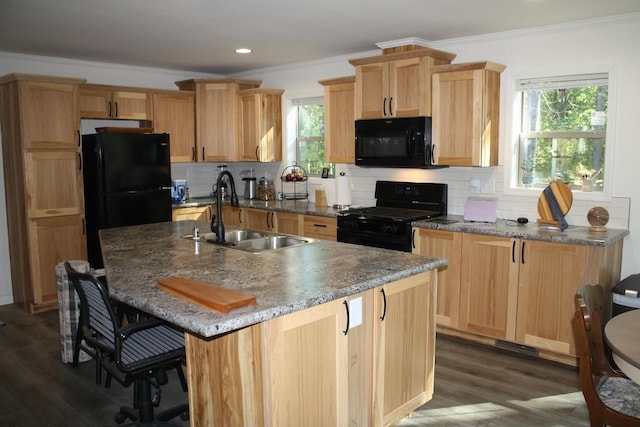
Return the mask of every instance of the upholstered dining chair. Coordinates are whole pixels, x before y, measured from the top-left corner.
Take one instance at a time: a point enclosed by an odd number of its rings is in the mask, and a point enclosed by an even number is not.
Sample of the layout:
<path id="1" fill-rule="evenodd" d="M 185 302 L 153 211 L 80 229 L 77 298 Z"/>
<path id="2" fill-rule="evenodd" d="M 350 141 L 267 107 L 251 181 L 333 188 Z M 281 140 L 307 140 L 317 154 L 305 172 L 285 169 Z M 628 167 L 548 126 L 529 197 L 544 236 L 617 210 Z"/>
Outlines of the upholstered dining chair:
<path id="1" fill-rule="evenodd" d="M 576 309 L 573 320 L 573 327 L 579 361 L 579 374 L 580 386 L 588 408 L 591 427 L 606 425 L 626 427 L 640 426 L 640 386 L 628 378 L 623 374 L 612 368 L 606 356 L 603 335 L 603 321 L 602 317 L 603 297 L 603 288 L 598 285 L 583 284 L 578 290 L 575 296 Z"/>
<path id="2" fill-rule="evenodd" d="M 182 365 L 185 361 L 184 333 L 155 318 L 148 318 L 119 327 L 119 322 L 104 284 L 91 275 L 80 273 L 74 270 L 69 263 L 65 263 L 66 272 L 80 299 L 80 314 L 84 340 L 93 349 L 101 367 L 112 377 L 125 386 L 134 385 L 134 408 L 122 406 L 115 417 L 116 423 L 123 423 L 127 418 L 142 423 L 149 423 L 155 421 L 167 421 L 179 415 L 184 420 L 188 419 L 188 404 L 184 403 L 165 410 L 155 416 L 153 407 L 160 402 L 151 395 L 151 385 L 158 387 L 167 383 L 167 370 L 177 369 L 183 390 L 187 391 Z"/>

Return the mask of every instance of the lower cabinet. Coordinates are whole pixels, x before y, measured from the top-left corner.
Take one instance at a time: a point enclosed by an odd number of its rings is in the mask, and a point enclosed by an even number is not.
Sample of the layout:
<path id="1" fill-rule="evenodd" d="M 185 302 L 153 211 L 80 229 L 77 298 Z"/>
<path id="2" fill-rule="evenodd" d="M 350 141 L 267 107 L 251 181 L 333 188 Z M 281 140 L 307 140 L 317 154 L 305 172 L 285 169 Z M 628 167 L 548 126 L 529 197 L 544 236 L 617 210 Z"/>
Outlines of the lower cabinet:
<path id="1" fill-rule="evenodd" d="M 435 330 L 435 271 L 429 271 L 351 296 L 283 316 L 210 340 L 206 340 L 187 334 L 187 365 L 192 426 L 249 425 L 316 426 L 321 427 L 354 425 L 383 426 L 392 425 L 429 400 L 433 393 Z"/>
<path id="2" fill-rule="evenodd" d="M 303 235 L 303 231 L 302 226 L 303 223 L 299 214 L 288 213 L 284 212 L 278 212 L 275 219 L 277 233 L 281 233 L 295 235 L 299 236 Z"/>
<path id="3" fill-rule="evenodd" d="M 172 211 L 172 221 L 190 220 L 210 221 L 213 209 L 212 206 L 203 206 L 199 207 L 194 207 L 174 208 Z"/>
<path id="4" fill-rule="evenodd" d="M 303 228 L 305 237 L 315 238 L 333 241 L 337 241 L 337 219 L 332 217 L 327 217 L 311 215 L 304 215 L 304 223 Z"/>
<path id="5" fill-rule="evenodd" d="M 225 226 L 227 225 L 239 227 L 244 227 L 246 222 L 245 215 L 245 209 L 240 207 L 227 205 L 222 205 L 222 215 L 223 223 Z M 213 215 L 215 215 L 215 207 L 212 207 L 213 211 Z"/>
<path id="6" fill-rule="evenodd" d="M 256 209 L 250 209 L 246 209 L 245 217 L 246 221 L 245 224 L 246 228 L 265 231 L 269 232 L 273 232 L 277 231 L 277 214 L 275 211 L 271 211 Z"/>
<path id="7" fill-rule="evenodd" d="M 575 365 L 576 354 L 571 326 L 575 292 L 585 282 L 599 284 L 607 290 L 620 280 L 622 240 L 607 246 L 576 245 L 524 239 L 416 228 L 414 232 L 415 252 L 448 258 L 448 266 L 438 271 L 437 322 L 439 331 L 490 344 L 502 339 L 501 345 L 512 343 L 514 349 L 522 350 L 526 345 L 545 358 Z"/>

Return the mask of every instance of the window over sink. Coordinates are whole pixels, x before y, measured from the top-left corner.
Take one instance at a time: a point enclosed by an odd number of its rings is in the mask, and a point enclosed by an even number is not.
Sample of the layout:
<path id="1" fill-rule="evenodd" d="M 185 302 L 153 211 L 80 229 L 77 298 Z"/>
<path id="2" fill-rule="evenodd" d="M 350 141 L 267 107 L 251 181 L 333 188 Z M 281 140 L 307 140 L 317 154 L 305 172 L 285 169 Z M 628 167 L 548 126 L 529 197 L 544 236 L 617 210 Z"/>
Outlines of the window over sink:
<path id="1" fill-rule="evenodd" d="M 296 161 L 298 165 L 304 168 L 309 176 L 315 176 L 319 177 L 323 174 L 323 170 L 333 177 L 334 164 L 326 161 L 325 138 L 324 104 L 324 97 L 313 97 L 309 98 L 292 99 L 292 103 L 295 108 L 296 114 Z"/>

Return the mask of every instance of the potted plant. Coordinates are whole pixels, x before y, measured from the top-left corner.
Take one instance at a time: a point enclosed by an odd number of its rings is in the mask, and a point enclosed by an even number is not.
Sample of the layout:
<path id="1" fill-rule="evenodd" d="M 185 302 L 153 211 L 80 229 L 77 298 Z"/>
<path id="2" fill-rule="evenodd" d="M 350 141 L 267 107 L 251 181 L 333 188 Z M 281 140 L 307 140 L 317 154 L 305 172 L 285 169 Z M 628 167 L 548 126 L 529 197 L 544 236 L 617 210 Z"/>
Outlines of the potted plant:
<path id="1" fill-rule="evenodd" d="M 526 188 L 528 188 L 532 186 L 535 180 L 535 167 L 532 163 L 524 162 L 521 166 L 522 173 L 521 178 L 522 185 Z"/>

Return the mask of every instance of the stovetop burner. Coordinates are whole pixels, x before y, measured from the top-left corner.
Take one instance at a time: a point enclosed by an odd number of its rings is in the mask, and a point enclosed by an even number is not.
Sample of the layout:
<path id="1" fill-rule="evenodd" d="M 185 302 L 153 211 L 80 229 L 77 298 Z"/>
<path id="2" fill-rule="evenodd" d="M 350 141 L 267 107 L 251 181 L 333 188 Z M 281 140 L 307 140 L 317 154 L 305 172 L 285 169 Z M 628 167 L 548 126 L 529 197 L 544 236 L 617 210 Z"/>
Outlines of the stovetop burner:
<path id="1" fill-rule="evenodd" d="M 441 212 L 435 211 L 415 209 L 411 209 L 388 207 L 383 207 L 378 206 L 374 207 L 370 207 L 351 209 L 347 211 L 343 211 L 338 214 L 341 216 L 357 217 L 367 219 L 385 219 L 391 221 L 398 221 L 403 222 L 420 220 L 442 215 Z"/>

